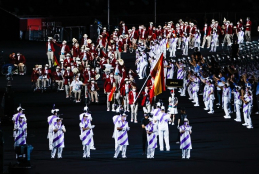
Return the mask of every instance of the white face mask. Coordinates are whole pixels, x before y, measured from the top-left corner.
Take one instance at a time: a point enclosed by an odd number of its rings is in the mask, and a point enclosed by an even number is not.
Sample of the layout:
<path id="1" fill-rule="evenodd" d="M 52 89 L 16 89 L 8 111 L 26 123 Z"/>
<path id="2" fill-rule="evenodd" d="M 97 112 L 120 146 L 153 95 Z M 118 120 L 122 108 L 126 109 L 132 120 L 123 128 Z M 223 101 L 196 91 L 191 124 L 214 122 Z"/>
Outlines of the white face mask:
<path id="1" fill-rule="evenodd" d="M 56 72 L 60 71 L 58 70 L 60 69 L 56 69 Z"/>
<path id="2" fill-rule="evenodd" d="M 114 75 L 110 75 L 111 79 L 113 76 Z"/>
<path id="3" fill-rule="evenodd" d="M 133 89 L 134 93 L 136 90 L 137 89 Z"/>
<path id="4" fill-rule="evenodd" d="M 148 89 L 145 89 L 145 92 L 148 92 Z"/>
<path id="5" fill-rule="evenodd" d="M 129 84 L 129 81 L 126 81 L 126 84 Z"/>
<path id="6" fill-rule="evenodd" d="M 92 84 L 94 84 L 94 81 L 91 81 Z"/>
<path id="7" fill-rule="evenodd" d="M 171 94 L 173 98 L 175 95 L 173 92 L 172 94 Z"/>
<path id="8" fill-rule="evenodd" d="M 91 68 L 87 68 L 88 72 L 90 69 Z"/>
<path id="9" fill-rule="evenodd" d="M 77 82 L 79 79 L 80 78 L 76 78 Z"/>

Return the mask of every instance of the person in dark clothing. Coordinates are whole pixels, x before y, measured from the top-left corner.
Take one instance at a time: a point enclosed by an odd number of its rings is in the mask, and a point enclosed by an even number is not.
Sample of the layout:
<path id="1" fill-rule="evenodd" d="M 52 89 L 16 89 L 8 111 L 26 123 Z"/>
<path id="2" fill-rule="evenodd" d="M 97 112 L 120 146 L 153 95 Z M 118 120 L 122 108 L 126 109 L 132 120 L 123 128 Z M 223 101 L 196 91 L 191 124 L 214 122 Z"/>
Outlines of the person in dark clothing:
<path id="1" fill-rule="evenodd" d="M 187 115 L 184 107 L 183 106 L 180 110 L 180 114 L 178 114 L 178 123 L 177 128 L 178 130 L 180 126 L 184 124 L 184 119 L 187 118 Z M 178 131 L 177 141 L 176 144 L 179 144 L 180 142 L 180 132 Z M 188 123 L 189 125 L 189 120 Z"/>
<path id="2" fill-rule="evenodd" d="M 150 114 L 146 113 L 145 112 L 144 117 L 141 122 L 142 130 L 142 143 L 143 151 L 142 155 L 146 155 L 146 151 L 147 139 L 147 134 L 145 128 L 146 125 L 149 124 L 149 115 Z"/>

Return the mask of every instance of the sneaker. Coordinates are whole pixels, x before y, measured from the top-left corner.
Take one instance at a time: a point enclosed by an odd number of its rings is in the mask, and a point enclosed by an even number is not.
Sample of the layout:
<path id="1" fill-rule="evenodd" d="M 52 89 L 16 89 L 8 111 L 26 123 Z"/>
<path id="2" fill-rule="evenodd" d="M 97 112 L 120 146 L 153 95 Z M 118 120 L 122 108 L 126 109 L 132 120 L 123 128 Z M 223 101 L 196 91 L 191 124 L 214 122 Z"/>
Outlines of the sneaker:
<path id="1" fill-rule="evenodd" d="M 204 108 L 204 110 L 210 110 L 208 108 Z"/>
<path id="2" fill-rule="evenodd" d="M 209 111 L 208 114 L 214 114 L 214 112 Z"/>
<path id="3" fill-rule="evenodd" d="M 197 107 L 200 105 L 198 104 L 193 105 L 196 107 Z"/>
<path id="4" fill-rule="evenodd" d="M 220 105 L 220 103 L 215 104 L 218 105 Z"/>
<path id="5" fill-rule="evenodd" d="M 237 122 L 241 122 L 241 120 L 235 119 L 233 119 Z"/>
<path id="6" fill-rule="evenodd" d="M 245 126 L 249 126 L 248 125 L 247 123 L 245 123 L 241 125 Z"/>
<path id="7" fill-rule="evenodd" d="M 138 123 L 135 119 L 134 123 Z"/>
<path id="8" fill-rule="evenodd" d="M 224 116 L 225 119 L 230 119 L 232 117 L 228 116 Z"/>
<path id="9" fill-rule="evenodd" d="M 133 122 L 133 119 L 130 121 Z"/>
<path id="10" fill-rule="evenodd" d="M 254 127 L 250 126 L 247 126 L 248 129 L 252 129 Z"/>
<path id="11" fill-rule="evenodd" d="M 179 144 L 181 142 L 177 141 L 176 144 Z"/>
<path id="12" fill-rule="evenodd" d="M 172 124 L 173 125 L 175 125 L 173 121 Z"/>

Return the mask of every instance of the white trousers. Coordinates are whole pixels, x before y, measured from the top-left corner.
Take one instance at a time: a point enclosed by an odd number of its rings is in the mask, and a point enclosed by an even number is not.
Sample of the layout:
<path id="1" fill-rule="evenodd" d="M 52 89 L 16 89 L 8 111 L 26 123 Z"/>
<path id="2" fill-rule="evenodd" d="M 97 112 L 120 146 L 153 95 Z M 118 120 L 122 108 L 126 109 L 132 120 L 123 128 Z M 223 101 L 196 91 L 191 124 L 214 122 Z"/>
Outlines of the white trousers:
<path id="1" fill-rule="evenodd" d="M 193 98 L 196 105 L 199 105 L 198 94 L 199 93 L 194 91 L 193 94 Z"/>
<path id="2" fill-rule="evenodd" d="M 49 52 L 47 52 L 48 61 L 49 65 L 49 67 L 50 69 L 53 65 L 54 67 L 53 60 L 53 51 Z"/>
<path id="3" fill-rule="evenodd" d="M 147 158 L 154 158 L 155 150 L 155 148 L 148 148 L 147 151 Z"/>
<path id="4" fill-rule="evenodd" d="M 53 148 L 51 152 L 51 158 L 55 158 L 56 152 L 58 149 L 58 158 L 62 158 L 62 156 L 63 148 L 61 147 L 57 148 Z"/>
<path id="5" fill-rule="evenodd" d="M 86 157 L 90 157 L 90 145 L 84 145 L 83 148 L 84 149 L 83 154 L 84 159 Z"/>
<path id="6" fill-rule="evenodd" d="M 126 157 L 126 153 L 127 145 L 117 145 L 117 147 L 115 151 L 114 157 L 116 157 L 117 158 L 119 154 L 121 149 L 122 149 L 122 156 L 123 158 Z"/>
<path id="7" fill-rule="evenodd" d="M 173 45 L 170 50 L 170 57 L 175 57 L 176 55 L 175 56 L 176 49 L 176 45 Z"/>
<path id="8" fill-rule="evenodd" d="M 229 46 L 231 44 L 230 35 L 229 34 L 225 34 L 223 41 L 224 44 L 226 41 Z"/>
<path id="9" fill-rule="evenodd" d="M 245 35 L 246 41 L 251 41 L 251 31 L 245 31 Z"/>
<path id="10" fill-rule="evenodd" d="M 189 86 L 188 89 L 189 98 L 193 99 L 193 95 L 191 90 Z"/>
<path id="11" fill-rule="evenodd" d="M 224 104 L 223 109 L 224 107 L 225 116 L 231 116 L 229 115 L 228 106 L 229 98 L 227 97 L 223 97 Z"/>
<path id="12" fill-rule="evenodd" d="M 131 120 L 135 119 L 133 120 L 137 121 L 137 114 L 138 108 L 138 104 L 132 104 L 131 106 L 130 104 L 131 110 Z"/>
<path id="13" fill-rule="evenodd" d="M 149 113 L 151 112 L 151 104 L 149 103 L 150 104 L 145 104 L 145 106 L 143 106 L 143 111 L 146 110 L 148 114 Z"/>
<path id="14" fill-rule="evenodd" d="M 182 158 L 190 158 L 190 153 L 191 149 L 182 149 Z"/>
<path id="15" fill-rule="evenodd" d="M 123 98 L 124 105 L 124 109 L 125 111 L 130 110 L 128 96 L 128 94 L 126 94 Z"/>
<path id="16" fill-rule="evenodd" d="M 210 112 L 214 112 L 213 108 L 213 104 L 214 100 L 210 99 L 209 102 L 209 104 Z"/>
<path id="17" fill-rule="evenodd" d="M 240 106 L 239 104 L 235 104 L 236 110 L 236 119 L 237 121 L 241 121 L 241 117 Z"/>
<path id="18" fill-rule="evenodd" d="M 183 55 L 188 55 L 188 45 L 185 45 L 183 48 Z"/>
<path id="19" fill-rule="evenodd" d="M 160 150 L 164 150 L 164 146 L 163 139 L 164 139 L 166 147 L 166 150 L 170 150 L 169 139 L 169 131 L 167 130 L 159 130 L 159 144 Z"/>
<path id="20" fill-rule="evenodd" d="M 204 47 L 207 40 L 207 48 L 211 47 L 210 46 L 211 40 L 211 36 L 206 37 L 206 35 L 204 35 L 203 38 L 202 46 L 200 47 Z"/>

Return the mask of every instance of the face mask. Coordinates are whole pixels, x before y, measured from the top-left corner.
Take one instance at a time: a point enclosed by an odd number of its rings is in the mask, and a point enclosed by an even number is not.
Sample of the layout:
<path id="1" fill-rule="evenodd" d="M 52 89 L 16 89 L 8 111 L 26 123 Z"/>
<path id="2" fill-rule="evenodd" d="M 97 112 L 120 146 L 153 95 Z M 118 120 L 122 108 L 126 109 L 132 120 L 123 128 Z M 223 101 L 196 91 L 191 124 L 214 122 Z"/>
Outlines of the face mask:
<path id="1" fill-rule="evenodd" d="M 79 79 L 80 78 L 76 78 L 77 82 Z"/>
<path id="2" fill-rule="evenodd" d="M 220 75 L 217 76 L 220 78 Z"/>
<path id="3" fill-rule="evenodd" d="M 56 123 L 59 125 L 61 125 L 61 121 L 60 121 Z"/>
<path id="4" fill-rule="evenodd" d="M 122 69 L 123 72 L 126 70 Z"/>
<path id="5" fill-rule="evenodd" d="M 136 89 L 133 89 L 133 91 L 136 91 Z"/>
<path id="6" fill-rule="evenodd" d="M 126 119 L 126 117 L 121 118 L 125 121 Z"/>
<path id="7" fill-rule="evenodd" d="M 113 77 L 113 75 L 110 75 L 110 77 Z"/>
<path id="8" fill-rule="evenodd" d="M 148 89 L 145 89 L 145 92 L 148 92 Z"/>
<path id="9" fill-rule="evenodd" d="M 126 84 L 129 84 L 129 81 L 126 81 Z"/>
<path id="10" fill-rule="evenodd" d="M 90 69 L 91 68 L 87 68 L 88 72 Z"/>
<path id="11" fill-rule="evenodd" d="M 184 122 L 184 125 L 187 126 L 188 124 L 188 122 Z"/>

